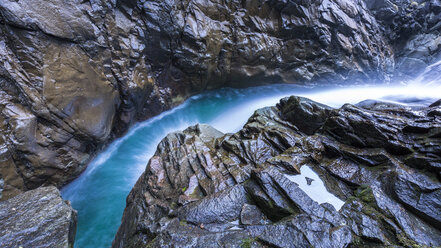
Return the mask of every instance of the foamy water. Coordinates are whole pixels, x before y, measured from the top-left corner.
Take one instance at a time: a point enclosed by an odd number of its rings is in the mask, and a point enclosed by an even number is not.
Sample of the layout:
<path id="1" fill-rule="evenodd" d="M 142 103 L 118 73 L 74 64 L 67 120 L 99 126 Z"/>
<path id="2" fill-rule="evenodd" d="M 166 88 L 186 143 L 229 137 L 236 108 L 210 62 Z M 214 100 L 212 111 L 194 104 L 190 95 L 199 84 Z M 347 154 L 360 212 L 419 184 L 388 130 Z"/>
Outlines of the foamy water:
<path id="1" fill-rule="evenodd" d="M 178 107 L 149 120 L 136 125 L 123 137 L 115 141 L 93 159 L 84 173 L 77 179 L 62 189 L 62 196 L 66 199 L 70 200 L 73 206 L 78 212 L 78 226 L 75 247 L 109 247 L 120 223 L 125 204 L 125 199 L 136 181 L 145 169 L 149 158 L 153 155 L 159 142 L 167 133 L 184 129 L 188 126 L 198 123 L 208 123 L 223 132 L 234 132 L 240 129 L 256 109 L 276 104 L 281 98 L 292 95 L 304 96 L 332 107 L 339 107 L 346 103 L 357 103 L 366 99 L 375 99 L 412 105 L 427 105 L 441 97 L 441 85 L 436 83 L 424 84 L 417 80 L 406 85 L 349 87 L 343 88 L 339 87 L 331 88 L 327 87 L 305 88 L 292 85 L 276 85 L 256 87 L 244 89 L 223 89 L 202 94 L 191 98 Z M 313 199 L 319 201 L 327 192 L 324 186 L 316 188 L 314 183 Z M 338 202 L 336 208 L 342 203 L 332 198 L 329 202 Z M 302 171 L 312 177 L 316 176 L 307 171 Z"/>

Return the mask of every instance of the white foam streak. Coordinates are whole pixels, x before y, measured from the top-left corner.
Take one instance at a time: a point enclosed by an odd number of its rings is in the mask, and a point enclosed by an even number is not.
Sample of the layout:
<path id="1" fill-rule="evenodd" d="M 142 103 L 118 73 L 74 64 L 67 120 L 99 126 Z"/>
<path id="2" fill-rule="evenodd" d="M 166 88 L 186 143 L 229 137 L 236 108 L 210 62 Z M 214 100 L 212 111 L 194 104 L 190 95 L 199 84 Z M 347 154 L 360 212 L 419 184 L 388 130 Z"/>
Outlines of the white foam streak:
<path id="1" fill-rule="evenodd" d="M 360 86 L 341 88 L 336 88 L 327 90 L 305 91 L 295 87 L 282 93 L 278 91 L 273 92 L 271 96 L 262 97 L 257 95 L 252 99 L 238 103 L 238 105 L 222 113 L 209 123 L 222 132 L 235 132 L 241 129 L 248 119 L 254 112 L 257 109 L 277 104 L 281 98 L 293 95 L 297 95 L 309 98 L 315 101 L 337 108 L 346 103 L 350 103 L 354 104 L 367 99 L 373 99 L 404 104 L 411 99 L 407 104 L 415 106 L 415 102 L 427 99 L 437 99 L 441 98 L 441 84 L 427 84 L 421 83 L 418 79 L 407 84 L 383 86 Z M 169 111 L 163 113 L 146 121 L 134 125 L 125 136 L 116 140 L 95 158 L 90 163 L 83 175 L 76 180 L 86 180 L 100 166 L 106 163 L 119 148 L 124 141 L 137 134 L 139 130 L 153 125 L 162 119 L 175 113 L 191 104 L 191 99 L 195 100 L 201 97 L 200 95 L 191 98 L 179 106 Z M 141 174 L 145 167 L 149 158 L 153 155 L 156 149 L 156 145 L 152 146 L 152 142 L 148 142 L 150 145 L 144 148 L 143 152 L 139 155 L 139 164 L 137 163 L 133 171 L 135 180 L 137 176 Z M 168 133 L 184 129 L 189 126 L 197 123 L 198 119 L 182 119 L 173 127 L 166 127 L 161 132 L 165 135 Z M 158 137 L 153 144 L 158 144 L 163 137 Z M 441 63 L 432 66 L 441 66 Z"/>
<path id="2" fill-rule="evenodd" d="M 147 144 L 143 146 L 138 155 L 134 155 L 137 162 L 134 166 L 134 169 L 129 172 L 133 175 L 130 178 L 130 184 L 134 184 L 140 175 L 145 171 L 147 164 L 149 160 L 154 154 L 159 143 L 164 137 L 162 136 L 156 136 L 158 137 L 154 140 L 149 140 L 151 141 L 144 143 Z M 191 125 L 196 124 L 194 123 L 182 122 L 178 125 L 171 128 L 165 129 L 161 131 L 164 135 L 184 129 Z M 154 144 L 156 145 L 151 145 Z"/>
<path id="3" fill-rule="evenodd" d="M 424 72 L 423 72 L 417 77 L 413 80 L 409 82 L 412 84 L 427 85 L 437 85 L 441 84 L 441 60 L 427 67 Z"/>
<path id="4" fill-rule="evenodd" d="M 181 109 L 185 108 L 188 103 L 188 101 L 177 107 L 163 113 L 146 121 L 137 123 L 129 130 L 127 134 L 120 138 L 114 141 L 103 151 L 98 154 L 88 165 L 86 169 L 81 176 L 76 179 L 67 186 L 69 187 L 63 187 L 62 192 L 66 190 L 72 191 L 76 188 L 80 186 L 82 182 L 86 181 L 89 177 L 93 175 L 97 168 L 106 163 L 116 152 L 124 142 L 134 135 L 136 135 L 139 130 L 148 126 L 152 125 L 167 116 L 172 115 L 177 111 Z M 133 170 L 134 175 L 131 179 L 136 181 L 138 176 L 144 171 L 146 165 L 148 160 L 154 153 L 156 149 L 156 146 L 153 147 L 149 146 L 146 152 L 142 154 L 138 155 L 139 160 L 139 164 L 135 165 L 136 170 Z M 188 126 L 188 123 L 182 123 L 176 128 L 182 128 Z M 158 138 L 155 142 L 155 145 L 159 143 L 161 139 Z M 175 129 L 171 130 L 166 130 L 172 132 L 180 129 Z"/>
<path id="5" fill-rule="evenodd" d="M 296 87 L 289 91 L 269 97 L 259 98 L 244 102 L 226 111 L 209 123 L 210 125 L 223 132 L 235 132 L 241 129 L 248 119 L 257 109 L 269 106 L 273 106 L 278 103 L 281 98 L 293 95 L 303 96 L 335 108 L 338 108 L 347 103 L 355 104 L 361 101 L 368 99 L 378 100 L 406 105 L 420 105 L 419 101 L 426 99 L 437 99 L 441 98 L 441 85 L 435 85 L 419 84 L 415 82 L 407 85 L 373 86 L 360 86 L 341 88 L 337 88 L 326 90 L 309 92 L 301 91 Z"/>
<path id="6" fill-rule="evenodd" d="M 223 113 L 209 123 L 211 125 L 222 132 L 226 133 L 229 132 L 235 132 L 241 129 L 251 115 L 258 109 L 269 106 L 273 106 L 278 103 L 280 99 L 288 95 L 278 95 L 278 96 L 263 98 L 254 100 L 249 102 L 245 102 Z"/>
<path id="7" fill-rule="evenodd" d="M 441 85 L 428 85 L 413 83 L 406 85 L 384 86 L 376 86 L 356 87 L 344 88 L 308 94 L 304 94 L 303 96 L 324 104 L 337 108 L 346 103 L 354 104 L 367 99 L 379 100 L 404 104 L 410 99 L 421 100 L 430 98 L 433 99 L 437 99 L 441 97 Z M 407 104 L 412 105 L 412 102 Z"/>

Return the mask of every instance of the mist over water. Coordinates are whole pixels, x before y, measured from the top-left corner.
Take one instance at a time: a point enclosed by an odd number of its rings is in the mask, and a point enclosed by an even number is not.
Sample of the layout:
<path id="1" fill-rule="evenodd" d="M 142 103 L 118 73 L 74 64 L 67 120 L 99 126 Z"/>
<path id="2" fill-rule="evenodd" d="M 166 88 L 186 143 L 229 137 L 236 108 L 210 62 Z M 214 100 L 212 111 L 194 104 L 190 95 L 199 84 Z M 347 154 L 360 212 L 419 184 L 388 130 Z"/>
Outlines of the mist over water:
<path id="1" fill-rule="evenodd" d="M 346 103 L 357 103 L 368 98 L 417 106 L 427 105 L 441 98 L 441 79 L 439 74 L 430 75 L 426 73 L 415 80 L 406 84 L 385 86 L 325 87 L 306 88 L 293 85 L 274 85 L 248 88 L 244 89 L 223 89 L 194 96 L 178 107 L 149 120 L 133 126 L 125 136 L 115 141 L 93 159 L 84 173 L 77 179 L 62 189 L 63 199 L 70 200 L 73 206 L 78 212 L 78 226 L 75 247 L 109 247 L 119 226 L 124 208 L 126 197 L 145 168 L 149 159 L 154 153 L 159 142 L 167 133 L 184 129 L 190 125 L 198 123 L 208 123 L 223 132 L 234 132 L 239 130 L 256 109 L 267 106 L 274 105 L 283 97 L 294 95 L 304 96 L 332 107 L 339 107 Z"/>

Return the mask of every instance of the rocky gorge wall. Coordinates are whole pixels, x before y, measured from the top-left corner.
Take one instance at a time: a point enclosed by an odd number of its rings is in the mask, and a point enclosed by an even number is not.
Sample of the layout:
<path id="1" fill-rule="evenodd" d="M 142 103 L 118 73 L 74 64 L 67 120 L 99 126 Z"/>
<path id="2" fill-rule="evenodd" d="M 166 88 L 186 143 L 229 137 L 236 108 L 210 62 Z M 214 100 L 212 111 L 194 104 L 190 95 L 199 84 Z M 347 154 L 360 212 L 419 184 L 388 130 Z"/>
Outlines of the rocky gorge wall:
<path id="1" fill-rule="evenodd" d="M 63 185 L 79 175 L 95 152 L 113 138 L 122 134 L 133 122 L 151 117 L 178 104 L 191 95 L 205 90 L 226 86 L 238 87 L 261 83 L 279 82 L 300 83 L 349 83 L 373 81 L 385 82 L 393 75 L 398 47 L 389 31 L 400 36 L 400 44 L 405 44 L 418 34 L 439 38 L 439 26 L 430 21 L 439 15 L 438 1 L 423 1 L 414 6 L 413 2 L 385 2 L 389 17 L 384 21 L 378 4 L 356 0 L 260 1 L 256 0 L 238 1 L 233 0 L 187 1 L 174 0 L 164 1 L 119 1 L 1 0 L 0 11 L 0 198 L 7 199 L 21 192 L 43 185 Z M 410 21 L 405 18 L 409 6 L 423 14 L 424 29 L 414 28 L 410 36 L 394 27 Z M 429 63 L 440 47 L 431 41 L 430 45 L 424 46 L 414 42 L 410 50 L 416 51 L 421 47 L 431 51 L 425 62 Z"/>
<path id="2" fill-rule="evenodd" d="M 407 1 L 405 0 L 389 1 L 366 0 L 367 6 L 380 24 L 382 30 L 390 44 L 394 47 L 395 61 L 395 71 L 393 76 L 394 80 L 413 79 L 416 73 L 424 71 L 430 65 L 441 60 L 440 48 L 441 44 L 440 30 L 441 10 L 441 1 L 436 0 L 428 1 Z"/>
<path id="3" fill-rule="evenodd" d="M 129 195 L 121 224 L 112 247 L 355 247 L 439 247 L 441 243 L 441 99 L 428 107 L 414 108 L 393 104 L 368 100 L 355 105 L 347 104 L 337 110 L 308 99 L 293 96 L 281 100 L 277 106 L 263 108 L 255 111 L 241 130 L 233 134 L 224 134 L 208 125 L 195 125 L 183 131 L 171 133 L 160 142 L 154 155 Z M 326 188 L 318 193 L 323 202 L 319 204 L 311 192 L 301 187 L 301 183 L 290 180 L 291 175 L 301 176 L 300 180 L 313 187 L 323 181 Z M 344 202 L 339 207 L 326 199 L 326 189 Z M 309 167 L 319 175 L 315 180 L 302 175 L 305 167 Z"/>

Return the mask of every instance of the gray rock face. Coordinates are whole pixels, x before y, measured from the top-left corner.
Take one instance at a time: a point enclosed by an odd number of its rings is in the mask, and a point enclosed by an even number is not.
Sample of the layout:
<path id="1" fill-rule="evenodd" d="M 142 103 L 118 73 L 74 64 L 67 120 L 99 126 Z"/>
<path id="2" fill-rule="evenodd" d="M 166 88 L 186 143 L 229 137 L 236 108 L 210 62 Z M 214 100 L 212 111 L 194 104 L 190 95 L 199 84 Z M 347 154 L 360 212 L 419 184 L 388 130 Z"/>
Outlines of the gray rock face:
<path id="1" fill-rule="evenodd" d="M 270 0 L 224 1 L 216 0 L 202 1 L 122 0 L 116 1 L 94 0 L 90 1 L 36 0 L 1 0 L 0 5 L 0 148 L 0 158 L 6 165 L 0 172 L 5 184 L 2 199 L 6 199 L 20 192 L 44 185 L 62 186 L 80 174 L 93 153 L 111 139 L 125 132 L 133 122 L 149 118 L 175 106 L 191 95 L 205 90 L 227 86 L 239 87 L 270 82 L 311 83 L 346 83 L 378 81 L 387 81 L 394 71 L 396 43 L 384 38 L 389 30 L 390 22 L 384 21 L 376 11 L 371 12 L 362 0 L 324 0 L 288 1 Z M 418 37 L 412 38 L 418 44 L 406 50 L 429 58 L 437 44 L 432 38 L 437 28 L 433 21 L 438 10 L 434 1 L 423 17 L 431 24 L 425 29 L 421 43 Z M 400 26 L 410 25 L 400 12 Z M 406 36 L 404 29 L 393 30 L 396 35 Z"/>
<path id="2" fill-rule="evenodd" d="M 0 179 L 0 199 L 2 197 L 2 193 L 4 189 L 4 180 L 2 179 Z"/>
<path id="3" fill-rule="evenodd" d="M 141 7 L 141 3 L 137 2 L 139 7 L 147 13 L 147 21 L 150 26 L 154 26 L 158 32 L 152 32 L 147 35 L 155 49 L 150 56 L 156 57 L 160 54 L 169 54 L 171 58 L 159 60 L 162 74 L 164 65 L 168 64 L 167 76 L 172 77 L 176 80 L 196 81 L 203 87 L 213 88 L 216 84 L 237 84 L 252 78 L 279 78 L 288 82 L 295 82 L 319 79 L 339 79 L 343 81 L 348 78 L 374 79 L 387 77 L 387 72 L 393 65 L 390 48 L 387 43 L 383 43 L 382 35 L 375 20 L 367 11 L 362 1 L 306 1 L 302 2 L 286 1 L 230 1 L 226 4 L 222 1 L 191 1 L 187 2 L 177 1 L 149 1 Z M 379 62 L 374 62 L 375 55 L 379 55 Z"/>
<path id="4" fill-rule="evenodd" d="M 441 115 L 437 114 L 441 107 L 436 103 L 426 108 L 414 109 L 395 104 L 367 101 L 354 105 L 346 105 L 339 109 L 333 109 L 304 98 L 291 97 L 281 100 L 277 106 L 257 110 L 240 132 L 233 134 L 223 134 L 206 125 L 197 125 L 180 132 L 170 134 L 161 141 L 155 154 L 150 160 L 145 171 L 129 194 L 121 225 L 113 243 L 113 247 L 183 247 L 394 247 L 441 246 L 440 216 L 441 168 Z M 318 203 L 316 198 L 299 184 L 291 180 L 288 175 L 299 174 L 301 166 L 308 166 L 316 172 L 328 190 L 345 202 L 341 208 L 326 202 Z M 305 120 L 299 127 L 297 115 Z M 309 187 L 319 182 L 309 180 Z M 312 127 L 307 133 L 304 127 Z"/>
<path id="5" fill-rule="evenodd" d="M 8 200 L 0 202 L 0 246 L 5 248 L 20 247 L 45 247 L 49 248 L 58 247 L 72 248 L 74 243 L 76 228 L 77 214 L 67 202 L 63 201 L 58 190 L 54 186 L 43 187 L 23 193 Z"/>
<path id="6" fill-rule="evenodd" d="M 108 140 L 124 132 L 131 123 L 151 117 L 178 104 L 191 95 L 202 91 L 227 85 L 236 87 L 265 82 L 319 82 L 387 79 L 394 63 L 391 46 L 385 41 L 377 23 L 361 0 L 333 1 L 308 1 L 300 3 L 292 1 L 174 1 L 51 1 L 3 0 L 0 5 L 0 146 L 5 148 L 1 155 L 8 167 L 1 172 L 5 183 L 3 200 L 22 191 L 45 185 L 63 185 L 81 173 L 92 154 Z"/>
<path id="7" fill-rule="evenodd" d="M 46 34 L 64 39 L 79 41 L 96 38 L 94 32 L 97 27 L 92 23 L 90 19 L 82 13 L 81 9 L 77 7 L 75 2 L 65 2 L 61 9 L 60 3 L 63 3 L 57 0 L 41 1 L 19 0 L 21 1 L 2 1 L 2 13 L 4 16 L 6 23 L 23 29 L 40 30 Z"/>
<path id="8" fill-rule="evenodd" d="M 438 0 L 420 0 L 416 1 L 406 0 L 365 0 L 366 4 L 379 23 L 385 35 L 393 46 L 396 58 L 396 68 L 395 77 L 402 79 L 411 78 L 416 74 L 423 72 L 428 65 L 432 64 L 441 59 L 441 25 L 439 20 L 441 19 L 441 2 Z"/>

